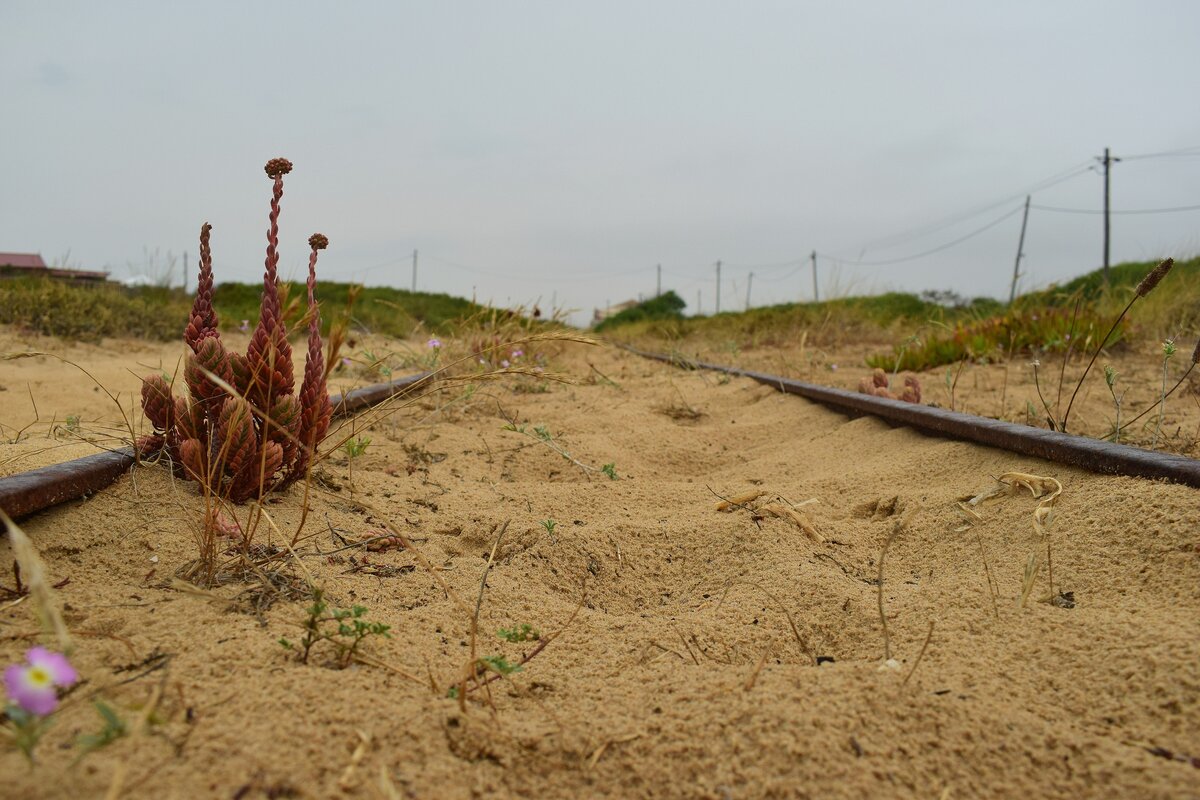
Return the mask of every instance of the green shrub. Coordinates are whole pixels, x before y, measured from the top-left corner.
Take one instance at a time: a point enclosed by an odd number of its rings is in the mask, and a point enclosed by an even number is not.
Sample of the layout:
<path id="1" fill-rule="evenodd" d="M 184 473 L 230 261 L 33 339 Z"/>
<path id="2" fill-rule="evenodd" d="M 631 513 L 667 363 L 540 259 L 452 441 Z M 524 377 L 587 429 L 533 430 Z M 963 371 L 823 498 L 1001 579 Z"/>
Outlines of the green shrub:
<path id="1" fill-rule="evenodd" d="M 598 332 L 637 322 L 650 321 L 677 320 L 682 319 L 682 311 L 686 306 L 686 302 L 673 291 L 668 291 L 663 294 L 640 303 L 603 320 L 594 328 Z"/>

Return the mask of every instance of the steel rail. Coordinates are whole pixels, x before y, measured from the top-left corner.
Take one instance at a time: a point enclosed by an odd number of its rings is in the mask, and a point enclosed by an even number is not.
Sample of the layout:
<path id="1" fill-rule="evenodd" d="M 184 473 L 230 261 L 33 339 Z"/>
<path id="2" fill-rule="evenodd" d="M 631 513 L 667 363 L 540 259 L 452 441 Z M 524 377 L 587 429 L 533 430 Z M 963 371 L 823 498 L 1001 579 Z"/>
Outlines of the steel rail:
<path id="1" fill-rule="evenodd" d="M 98 453 L 69 461 L 0 478 L 0 506 L 12 519 L 18 519 L 68 501 L 92 494 L 112 484 L 136 462 L 132 447 Z M 334 417 L 344 417 L 373 406 L 393 396 L 412 391 L 430 377 L 430 373 L 424 372 L 385 383 L 372 385 L 331 397 Z"/>
<path id="2" fill-rule="evenodd" d="M 1077 436 L 934 407 L 878 397 L 737 368 L 701 362 L 674 355 L 648 352 L 623 345 L 627 351 L 640 356 L 686 368 L 710 370 L 748 378 L 786 393 L 798 395 L 843 412 L 867 414 L 930 434 L 978 443 L 1099 473 L 1159 479 L 1200 488 L 1200 460 Z"/>

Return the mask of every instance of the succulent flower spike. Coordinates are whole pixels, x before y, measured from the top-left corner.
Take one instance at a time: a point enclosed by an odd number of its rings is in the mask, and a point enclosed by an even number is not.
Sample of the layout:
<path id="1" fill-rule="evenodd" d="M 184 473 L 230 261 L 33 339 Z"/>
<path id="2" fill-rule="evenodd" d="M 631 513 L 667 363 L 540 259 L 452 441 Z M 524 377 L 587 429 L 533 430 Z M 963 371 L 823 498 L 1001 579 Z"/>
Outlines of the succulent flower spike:
<path id="1" fill-rule="evenodd" d="M 314 309 L 310 315 L 308 345 L 303 383 L 300 392 L 300 406 L 302 410 L 298 434 L 301 447 L 296 459 L 293 479 L 301 476 L 309 464 L 312 453 L 327 431 L 332 411 L 332 407 L 327 393 L 325 361 L 322 355 L 319 308 L 315 299 L 317 251 L 328 248 L 328 237 L 318 233 L 310 236 L 309 243 L 311 248 L 307 286 L 307 300 L 310 309 Z"/>
<path id="2" fill-rule="evenodd" d="M 197 291 L 190 317 L 184 333 L 185 342 L 196 352 L 202 339 L 209 337 L 219 338 L 218 319 L 212 304 L 213 283 L 212 258 L 209 240 L 212 226 L 207 222 L 201 227 L 200 240 L 200 265 Z"/>
<path id="3" fill-rule="evenodd" d="M 291 394 L 294 388 L 294 377 L 290 347 L 283 322 L 278 286 L 278 220 L 280 213 L 280 202 L 283 192 L 283 176 L 291 171 L 293 165 L 285 159 L 275 158 L 266 163 L 265 171 L 274 181 L 270 210 L 264 277 L 264 287 L 259 321 L 252 336 L 247 355 L 247 360 L 253 382 L 250 394 L 260 407 L 269 408 L 280 394 Z"/>
<path id="4" fill-rule="evenodd" d="M 192 352 L 185 362 L 183 381 L 188 391 L 186 397 L 172 397 L 169 381 L 160 374 L 144 379 L 141 400 L 153 431 L 137 440 L 138 451 L 145 456 L 161 448 L 170 456 L 179 475 L 198 482 L 232 502 L 242 502 L 281 487 L 305 473 L 315 447 L 327 429 L 332 411 L 326 385 L 319 316 L 315 309 L 315 272 L 318 251 L 329 244 L 321 233 L 311 236 L 307 299 L 314 312 L 310 320 L 307 359 L 303 385 L 297 397 L 291 349 L 286 337 L 278 284 L 278 222 L 284 177 L 293 167 L 286 159 L 271 159 L 264 168 L 273 185 L 260 317 L 245 356 L 226 350 L 218 331 L 218 320 L 212 304 L 213 278 L 209 223 L 202 226 L 200 270 L 196 298 L 183 336 Z"/>

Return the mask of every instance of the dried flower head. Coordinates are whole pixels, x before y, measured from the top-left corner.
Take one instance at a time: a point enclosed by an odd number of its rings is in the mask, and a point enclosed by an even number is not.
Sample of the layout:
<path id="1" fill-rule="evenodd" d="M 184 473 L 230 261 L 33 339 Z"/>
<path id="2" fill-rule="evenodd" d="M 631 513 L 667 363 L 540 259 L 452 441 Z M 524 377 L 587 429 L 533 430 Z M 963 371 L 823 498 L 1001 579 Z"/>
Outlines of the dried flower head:
<path id="1" fill-rule="evenodd" d="M 284 158 L 273 158 L 266 163 L 265 167 L 265 171 L 268 176 L 273 179 L 277 179 L 289 173 L 293 167 L 292 162 Z"/>
<path id="2" fill-rule="evenodd" d="M 1167 258 L 1152 270 L 1138 285 L 1136 289 L 1137 296 L 1143 297 L 1156 287 L 1159 282 L 1164 278 L 1174 265 L 1173 258 Z"/>
<path id="3" fill-rule="evenodd" d="M 314 233 L 308 240 L 310 247 L 314 250 L 322 250 L 327 248 L 329 243 L 328 237 L 319 233 Z"/>
<path id="4" fill-rule="evenodd" d="M 1168 359 L 1175 355 L 1177 351 L 1177 347 L 1172 339 L 1165 339 L 1162 344 L 1162 348 L 1164 356 L 1164 359 Z"/>

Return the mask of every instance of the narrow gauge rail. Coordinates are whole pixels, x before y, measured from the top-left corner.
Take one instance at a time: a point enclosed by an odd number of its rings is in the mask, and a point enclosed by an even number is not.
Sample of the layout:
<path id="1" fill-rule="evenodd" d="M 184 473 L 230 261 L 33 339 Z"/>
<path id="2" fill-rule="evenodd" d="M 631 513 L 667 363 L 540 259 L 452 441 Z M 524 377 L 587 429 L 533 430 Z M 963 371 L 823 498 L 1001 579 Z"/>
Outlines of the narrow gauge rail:
<path id="1" fill-rule="evenodd" d="M 13 519 L 18 519 L 68 501 L 89 495 L 112 484 L 136 462 L 132 447 L 94 454 L 59 464 L 27 471 L 0 479 L 0 508 Z M 430 373 L 424 372 L 385 383 L 371 385 L 331 398 L 334 418 L 349 416 L 394 396 L 411 392 L 430 377 Z"/>
<path id="2" fill-rule="evenodd" d="M 643 357 L 690 369 L 703 369 L 751 379 L 785 393 L 798 395 L 851 415 L 867 414 L 930 434 L 978 443 L 1081 468 L 1092 472 L 1165 480 L 1200 488 L 1200 460 L 1031 427 L 954 411 L 867 395 L 743 369 L 690 360 L 676 355 L 647 352 L 625 346 L 627 351 Z"/>

